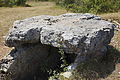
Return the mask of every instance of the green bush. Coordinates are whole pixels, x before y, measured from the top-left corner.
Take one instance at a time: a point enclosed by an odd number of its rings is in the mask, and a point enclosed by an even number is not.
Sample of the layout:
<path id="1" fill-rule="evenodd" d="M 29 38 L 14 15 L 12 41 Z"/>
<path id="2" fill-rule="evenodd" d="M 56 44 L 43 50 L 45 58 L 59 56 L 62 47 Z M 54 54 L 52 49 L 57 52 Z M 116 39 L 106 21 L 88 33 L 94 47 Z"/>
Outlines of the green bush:
<path id="1" fill-rule="evenodd" d="M 56 4 L 60 5 L 66 8 L 66 9 L 71 11 L 74 12 L 87 13 L 85 12 L 93 13 L 97 13 L 95 14 L 99 13 L 114 12 L 118 12 L 116 11 L 120 10 L 120 0 L 55 0 L 56 2 Z"/>
<path id="2" fill-rule="evenodd" d="M 6 6 L 5 7 L 20 6 L 25 6 L 26 0 L 0 0 L 0 7 Z"/>
<path id="3" fill-rule="evenodd" d="M 37 1 L 35 2 L 40 1 L 50 1 L 48 0 L 26 0 L 29 1 Z"/>

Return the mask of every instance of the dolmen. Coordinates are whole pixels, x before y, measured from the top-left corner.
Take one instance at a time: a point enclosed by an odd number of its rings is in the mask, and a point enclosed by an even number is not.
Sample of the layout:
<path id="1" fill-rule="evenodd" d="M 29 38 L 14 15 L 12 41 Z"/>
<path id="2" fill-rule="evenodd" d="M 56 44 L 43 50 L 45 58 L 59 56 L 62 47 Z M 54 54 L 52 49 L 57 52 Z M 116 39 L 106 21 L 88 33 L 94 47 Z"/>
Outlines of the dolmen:
<path id="1" fill-rule="evenodd" d="M 71 72 L 76 69 L 76 68 L 81 62 L 95 58 L 98 59 L 102 57 L 106 54 L 108 44 L 109 44 L 114 34 L 114 25 L 111 23 L 107 21 L 103 20 L 98 16 L 92 14 L 86 13 L 85 14 L 79 13 L 67 13 L 57 16 L 51 16 L 47 15 L 37 16 L 29 18 L 23 20 L 19 20 L 15 21 L 12 27 L 9 31 L 5 38 L 5 45 L 13 48 L 10 53 L 8 53 L 5 57 L 4 56 L 0 62 L 0 69 L 1 75 L 0 73 L 1 78 L 0 80 L 48 80 L 50 70 L 52 71 L 51 72 L 55 70 L 61 69 L 61 65 L 65 63 L 62 61 L 66 61 L 67 65 L 67 72 Z"/>

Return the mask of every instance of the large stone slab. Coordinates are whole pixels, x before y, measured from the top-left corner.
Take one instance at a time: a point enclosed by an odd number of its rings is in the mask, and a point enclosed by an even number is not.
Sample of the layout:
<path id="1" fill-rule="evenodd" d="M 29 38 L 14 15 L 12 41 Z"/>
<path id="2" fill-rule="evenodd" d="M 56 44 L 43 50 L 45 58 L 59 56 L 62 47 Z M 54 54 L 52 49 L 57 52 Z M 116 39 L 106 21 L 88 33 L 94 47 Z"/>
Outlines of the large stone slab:
<path id="1" fill-rule="evenodd" d="M 68 14 L 65 14 L 57 16 L 50 16 L 46 15 L 38 16 L 21 20 L 15 21 L 7 36 L 6 37 L 5 42 L 6 46 L 11 47 L 15 47 L 16 51 L 15 53 L 14 51 L 15 56 L 17 53 L 17 57 L 11 56 L 15 59 L 11 62 L 13 63 L 7 64 L 2 62 L 1 65 L 2 66 L 1 70 L 5 72 L 12 72 L 13 68 L 16 67 L 16 68 L 21 70 L 21 65 L 25 66 L 25 64 L 33 65 L 31 62 L 24 62 L 26 59 L 27 58 L 34 61 L 35 60 L 31 57 L 36 57 L 37 61 L 41 60 L 39 58 L 43 56 L 44 58 L 45 56 L 47 60 L 48 55 L 53 55 L 53 53 L 50 53 L 47 47 L 50 46 L 50 48 L 54 48 L 61 49 L 66 53 L 64 54 L 70 54 L 77 55 L 73 62 L 70 66 L 68 66 L 69 71 L 71 71 L 76 68 L 77 64 L 78 66 L 80 62 L 94 58 L 99 58 L 106 54 L 107 48 L 107 46 L 110 42 L 114 34 L 114 25 L 111 23 L 107 21 L 103 20 L 99 17 L 95 15 L 86 13 L 87 14 L 70 13 L 66 13 Z M 19 71 L 15 69 L 14 71 L 17 72 L 14 76 L 17 75 L 21 73 L 22 74 L 26 72 L 26 70 L 18 72 Z M 16 65 L 11 68 L 10 67 L 16 62 L 17 62 Z M 56 54 L 58 59 L 59 58 L 57 50 L 55 56 Z M 39 65 L 44 63 L 42 63 L 40 63 L 33 66 L 38 66 Z M 24 63 L 18 63 L 18 61 L 24 61 L 22 62 Z M 5 65 L 10 66 L 5 69 L 4 67 L 7 66 Z M 37 70 L 32 70 L 33 67 L 32 66 L 31 71 L 35 71 Z M 17 61 L 17 60 L 20 55 L 20 59 Z M 47 46 L 42 48 L 40 46 Z M 56 63 L 58 61 L 60 60 L 56 59 Z M 33 51 L 31 51 L 31 47 L 32 47 Z M 56 49 L 52 49 L 53 52 Z M 17 80 L 18 76 L 15 80 Z M 42 59 L 43 61 L 44 62 L 44 59 Z M 27 73 L 26 73 L 27 75 L 29 74 Z M 34 45 L 35 47 L 32 46 Z M 53 58 L 55 57 L 50 57 Z M 22 53 L 22 57 L 21 55 Z M 17 64 L 17 68 L 16 66 Z"/>

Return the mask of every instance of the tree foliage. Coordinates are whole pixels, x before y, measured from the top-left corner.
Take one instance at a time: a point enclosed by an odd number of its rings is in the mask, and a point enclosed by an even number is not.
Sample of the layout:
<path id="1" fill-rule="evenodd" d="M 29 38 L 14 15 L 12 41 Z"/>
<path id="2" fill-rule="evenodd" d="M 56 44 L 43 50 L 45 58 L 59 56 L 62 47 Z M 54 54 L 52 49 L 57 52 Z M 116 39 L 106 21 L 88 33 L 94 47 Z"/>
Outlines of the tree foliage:
<path id="1" fill-rule="evenodd" d="M 25 6 L 26 0 L 0 0 L 0 7 L 5 6 L 6 7 L 19 6 Z"/>
<path id="2" fill-rule="evenodd" d="M 57 5 L 59 5 L 66 8 L 68 10 L 73 12 L 82 13 L 96 13 L 94 14 L 100 13 L 115 12 L 120 11 L 120 0 L 4 0 L 0 0 L 0 6 L 24 6 L 26 2 L 27 1 L 55 1 Z"/>
<path id="3" fill-rule="evenodd" d="M 119 9 L 120 11 L 120 0 L 54 0 L 57 2 L 55 3 L 64 7 L 68 10 L 72 11 L 73 12 L 80 12 L 84 13 L 88 12 L 93 13 L 97 13 L 95 14 L 99 13 L 114 12 L 118 11 Z"/>

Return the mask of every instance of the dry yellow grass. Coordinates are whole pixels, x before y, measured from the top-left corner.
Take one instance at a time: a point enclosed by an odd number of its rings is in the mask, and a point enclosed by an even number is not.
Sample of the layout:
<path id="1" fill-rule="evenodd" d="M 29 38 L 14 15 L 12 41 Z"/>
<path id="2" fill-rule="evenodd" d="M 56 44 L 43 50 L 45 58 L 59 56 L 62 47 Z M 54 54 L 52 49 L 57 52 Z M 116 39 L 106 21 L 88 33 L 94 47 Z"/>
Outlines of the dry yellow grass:
<path id="1" fill-rule="evenodd" d="M 100 16 L 104 19 L 108 20 L 109 19 L 114 20 L 120 23 L 120 12 L 116 13 L 110 13 L 98 15 Z"/>
<path id="2" fill-rule="evenodd" d="M 11 48 L 8 48 L 3 45 L 3 40 L 4 42 L 3 36 L 6 34 L 10 27 L 12 27 L 13 22 L 16 20 L 18 20 L 34 16 L 43 15 L 57 15 L 62 14 L 67 12 L 67 11 L 59 7 L 57 7 L 56 8 L 55 3 L 51 2 L 36 2 L 38 3 L 33 2 L 29 2 L 27 3 L 33 7 L 22 7 L 6 8 L 4 7 L 0 8 L 0 58 L 4 56 L 10 49 Z M 120 62 L 117 63 L 111 66 L 115 67 L 110 69 L 113 69 L 111 73 L 112 74 L 110 74 L 104 79 L 101 80 L 120 80 L 120 73 L 119 75 L 120 69 Z M 112 40 L 110 45 L 111 45 L 116 48 L 119 53 L 120 51 L 120 31 L 116 31 L 115 34 L 114 38 Z M 120 22 L 120 12 L 118 13 L 114 13 L 104 14 L 100 15 L 102 18 L 107 19 L 115 20 L 119 22 Z M 114 57 L 110 59 L 116 60 L 117 59 L 112 59 L 116 56 L 111 56 Z M 107 68 L 107 66 L 104 67 Z M 119 60 L 119 57 L 118 58 Z M 109 68 L 109 65 L 108 66 Z"/>

